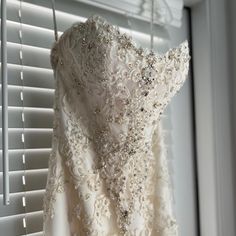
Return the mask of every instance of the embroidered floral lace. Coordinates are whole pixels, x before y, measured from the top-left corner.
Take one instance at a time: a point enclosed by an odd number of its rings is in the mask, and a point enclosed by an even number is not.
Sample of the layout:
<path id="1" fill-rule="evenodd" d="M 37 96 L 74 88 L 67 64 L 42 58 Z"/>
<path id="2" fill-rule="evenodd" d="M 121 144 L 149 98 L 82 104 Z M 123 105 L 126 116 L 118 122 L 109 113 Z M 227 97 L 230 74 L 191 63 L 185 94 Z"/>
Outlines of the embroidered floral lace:
<path id="1" fill-rule="evenodd" d="M 95 236 L 174 236 L 178 235 L 178 225 L 172 212 L 171 205 L 171 189 L 166 156 L 164 151 L 160 125 L 161 115 L 173 96 L 178 92 L 186 80 L 189 68 L 189 50 L 187 41 L 182 42 L 178 47 L 171 49 L 162 55 L 158 55 L 146 49 L 138 48 L 133 40 L 125 34 L 121 34 L 118 27 L 113 26 L 100 16 L 91 16 L 85 23 L 76 23 L 62 34 L 60 40 L 54 43 L 51 53 L 51 64 L 53 68 L 55 81 L 54 114 L 52 149 L 49 159 L 49 169 L 46 188 L 43 201 L 44 221 L 44 236 L 82 236 L 86 235 Z"/>

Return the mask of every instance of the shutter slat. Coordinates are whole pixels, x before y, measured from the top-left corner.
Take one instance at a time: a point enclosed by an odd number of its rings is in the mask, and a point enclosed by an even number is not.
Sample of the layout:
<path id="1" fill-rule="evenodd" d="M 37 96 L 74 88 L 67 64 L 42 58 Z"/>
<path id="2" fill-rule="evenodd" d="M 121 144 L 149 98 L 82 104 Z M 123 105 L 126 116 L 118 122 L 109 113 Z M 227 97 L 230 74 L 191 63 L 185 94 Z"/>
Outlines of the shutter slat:
<path id="1" fill-rule="evenodd" d="M 23 169 L 22 171 L 9 171 L 10 189 L 10 193 L 14 193 L 19 192 L 36 190 L 45 189 L 46 185 L 48 169 L 40 169 L 36 170 L 26 170 L 24 173 Z M 25 179 L 26 184 L 25 187 L 22 183 L 22 176 L 24 175 L 25 172 Z M 3 194 L 2 184 L 1 186 L 0 184 L 0 194 Z M 2 181 L 2 172 L 0 172 L 0 181 Z"/>
<path id="2" fill-rule="evenodd" d="M 21 128 L 23 127 L 22 120 L 22 113 L 24 110 L 24 127 L 27 128 L 52 128 L 53 122 L 53 117 L 54 113 L 53 109 L 48 108 L 44 109 L 27 107 L 21 108 L 23 107 L 9 107 L 8 110 L 8 117 L 9 115 L 8 123 L 8 127 L 11 128 Z M 2 112 L 0 109 L 0 129 L 2 126 L 2 118 L 1 114 Z"/>
<path id="3" fill-rule="evenodd" d="M 24 87 L 23 89 L 23 93 L 24 107 L 36 107 L 47 108 L 51 108 L 53 107 L 54 89 L 47 89 L 28 87 Z M 13 106 L 22 107 L 21 95 L 22 87 L 20 86 L 16 86 L 8 85 L 8 104 L 9 106 Z M 0 103 L 2 103 L 2 99 L 0 96 Z"/>
<path id="4" fill-rule="evenodd" d="M 23 61 L 23 65 L 28 66 L 44 68 L 51 69 L 50 58 L 50 50 L 48 49 L 30 46 L 24 45 L 18 44 L 9 42 L 7 43 L 8 63 L 21 65 L 20 56 L 20 51 L 22 47 Z"/>
<path id="5" fill-rule="evenodd" d="M 39 212 L 32 213 L 26 216 L 27 230 L 28 233 L 32 233 L 42 231 L 43 227 L 43 212 L 41 211 L 37 211 Z"/>
<path id="6" fill-rule="evenodd" d="M 54 39 L 54 32 L 53 30 L 45 29 L 41 27 L 32 26 L 32 25 L 21 24 L 17 22 L 7 20 L 7 28 L 8 42 L 17 43 L 15 44 L 20 44 L 19 31 L 22 30 L 22 35 L 23 43 L 27 45 L 32 46 L 51 49 L 52 43 Z"/>
<path id="7" fill-rule="evenodd" d="M 37 190 L 39 191 L 22 192 L 18 193 L 10 194 L 10 198 L 11 204 L 6 206 L 3 205 L 3 197 L 4 196 L 0 195 L 0 217 L 6 217 L 12 215 L 16 215 L 25 213 L 25 211 L 28 212 L 41 211 L 43 206 L 43 195 L 45 191 L 46 190 Z M 25 206 L 23 206 L 23 203 L 22 198 L 25 197 Z"/>
<path id="8" fill-rule="evenodd" d="M 24 215 L 14 215 L 16 216 L 0 218 L 0 224 L 1 234 L 5 236 L 12 236 L 25 235 L 25 229 L 23 226 L 23 221 Z"/>
<path id="9" fill-rule="evenodd" d="M 13 171 L 22 170 L 25 168 L 27 170 L 48 168 L 48 160 L 50 153 L 52 149 L 50 148 L 41 149 L 43 148 L 39 149 L 28 149 L 16 150 L 18 149 L 8 151 L 9 155 L 9 171 Z M 2 152 L 0 152 L 0 168 L 2 171 Z M 24 154 L 25 156 L 25 164 L 24 166 L 22 155 Z"/>
<path id="10" fill-rule="evenodd" d="M 23 149 L 23 143 L 25 148 L 25 149 L 44 148 L 51 148 L 52 132 L 52 128 L 50 129 L 23 129 L 14 129 L 10 128 L 12 129 L 9 129 L 9 149 Z M 1 129 L 0 136 L 1 134 L 0 141 L 1 141 L 0 148 L 2 148 L 2 131 Z M 24 131 L 24 143 L 22 141 L 22 134 Z"/>
<path id="11" fill-rule="evenodd" d="M 39 212 L 34 212 L 10 217 L 6 217 L 0 218 L 0 223 L 1 235 L 6 236 L 16 236 L 25 235 L 25 229 L 23 226 L 23 220 L 24 216 L 26 218 L 27 232 L 27 233 L 31 233 L 38 232 L 42 231 L 43 225 L 43 212 L 41 211 L 37 211 Z"/>
<path id="12" fill-rule="evenodd" d="M 23 72 L 24 86 L 43 88 L 48 88 L 53 89 L 54 87 L 54 78 L 52 69 L 47 69 L 35 67 L 23 66 L 23 70 L 21 65 L 13 64 L 8 63 L 7 68 L 8 66 L 8 85 L 16 85 L 20 86 L 22 85 L 21 76 L 21 69 Z M 1 69 L 1 64 L 0 67 Z M 0 83 L 1 85 L 1 80 Z"/>

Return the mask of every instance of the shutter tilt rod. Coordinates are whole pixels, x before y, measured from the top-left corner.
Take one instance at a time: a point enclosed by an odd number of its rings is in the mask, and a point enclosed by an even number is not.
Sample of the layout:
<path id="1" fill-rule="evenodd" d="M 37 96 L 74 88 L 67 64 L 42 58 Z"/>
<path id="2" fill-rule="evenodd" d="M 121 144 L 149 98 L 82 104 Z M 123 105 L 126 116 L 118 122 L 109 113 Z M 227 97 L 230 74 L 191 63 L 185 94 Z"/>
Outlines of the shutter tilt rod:
<path id="1" fill-rule="evenodd" d="M 151 14 L 150 29 L 150 49 L 153 50 L 153 30 L 154 16 L 154 0 L 151 0 Z"/>
<path id="2" fill-rule="evenodd" d="M 6 13 L 7 15 L 6 8 L 6 0 L 1 0 L 1 53 L 1 72 L 2 94 L 2 155 L 3 177 L 3 204 L 5 205 L 9 205 L 10 201 L 9 200 L 9 178 L 8 147 L 8 95 L 7 86 L 8 82 L 7 77 L 7 36 L 6 17 L 7 19 Z"/>

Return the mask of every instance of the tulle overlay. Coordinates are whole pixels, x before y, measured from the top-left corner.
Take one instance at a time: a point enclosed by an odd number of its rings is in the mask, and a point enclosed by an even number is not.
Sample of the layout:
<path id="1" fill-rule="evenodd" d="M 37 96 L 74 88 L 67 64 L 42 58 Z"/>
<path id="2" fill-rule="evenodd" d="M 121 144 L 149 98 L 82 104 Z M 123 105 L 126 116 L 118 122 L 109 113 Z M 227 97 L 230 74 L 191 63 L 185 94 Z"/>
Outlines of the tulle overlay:
<path id="1" fill-rule="evenodd" d="M 43 201 L 44 222 L 44 236 L 81 236 L 85 235 L 96 236 L 178 236 L 178 226 L 173 211 L 173 196 L 167 157 L 161 120 L 162 114 L 171 99 L 181 88 L 187 77 L 190 57 L 187 40 L 161 56 L 142 48 L 138 48 L 133 40 L 125 34 L 121 34 L 118 28 L 110 24 L 100 16 L 93 16 L 83 23 L 77 23 L 63 33 L 58 42 L 54 44 L 51 53 L 51 63 L 54 71 L 55 85 L 54 110 L 52 149 L 49 159 L 49 169 L 46 188 Z"/>

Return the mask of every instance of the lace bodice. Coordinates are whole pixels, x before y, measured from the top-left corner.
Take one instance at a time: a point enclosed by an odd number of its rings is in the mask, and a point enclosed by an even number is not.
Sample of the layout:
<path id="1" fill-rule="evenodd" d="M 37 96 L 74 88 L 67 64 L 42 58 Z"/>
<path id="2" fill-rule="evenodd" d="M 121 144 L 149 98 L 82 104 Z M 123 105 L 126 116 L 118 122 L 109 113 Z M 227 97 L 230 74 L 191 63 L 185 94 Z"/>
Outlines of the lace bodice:
<path id="1" fill-rule="evenodd" d="M 55 209 L 58 193 L 63 193 L 69 206 L 65 218 L 69 223 L 68 235 L 123 235 L 128 236 L 149 235 L 166 236 L 177 235 L 177 224 L 170 212 L 169 205 L 170 200 L 168 171 L 165 158 L 161 158 L 161 153 L 155 152 L 158 147 L 158 126 L 163 112 L 173 96 L 179 91 L 186 79 L 189 67 L 189 53 L 188 42 L 184 41 L 178 47 L 170 49 L 167 53 L 160 55 L 146 49 L 138 48 L 133 40 L 125 34 L 121 34 L 118 28 L 110 24 L 100 16 L 93 16 L 83 23 L 76 23 L 62 34 L 58 42 L 54 43 L 51 53 L 51 64 L 54 71 L 55 82 L 54 118 L 52 151 L 50 155 L 48 179 L 44 199 L 44 227 L 46 235 L 54 235 L 47 225 L 49 215 L 52 219 L 56 214 Z"/>

